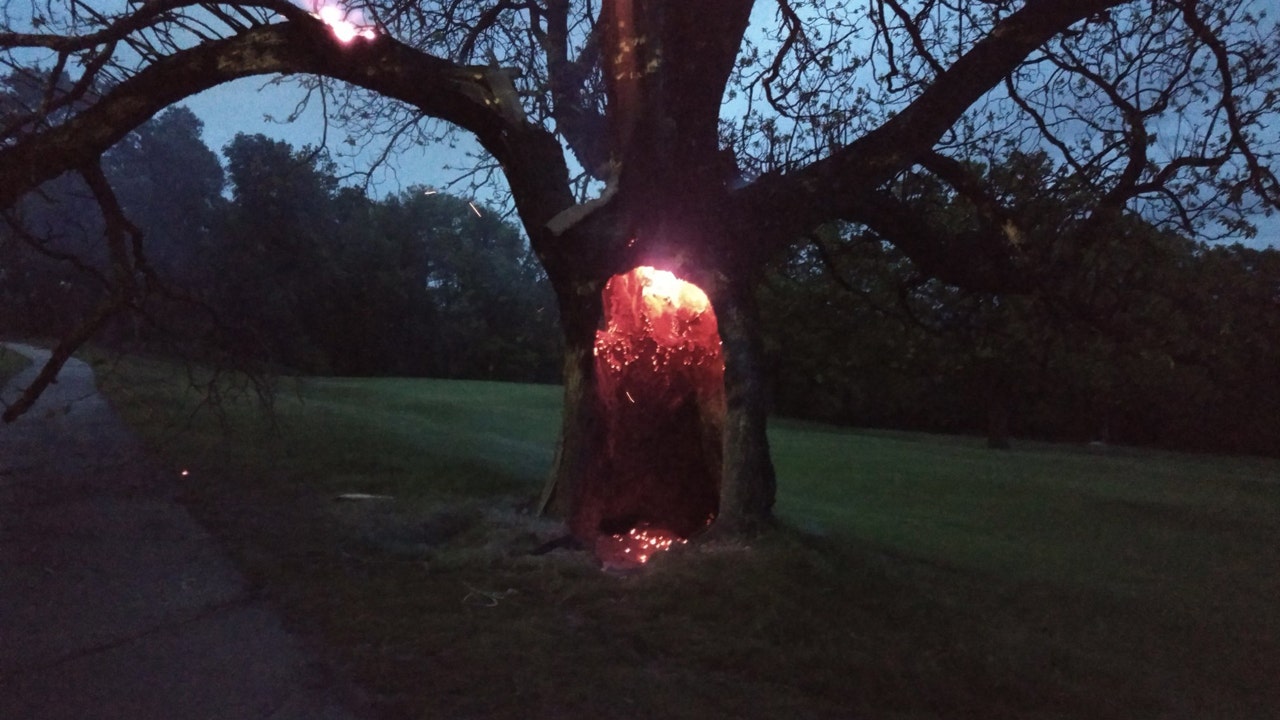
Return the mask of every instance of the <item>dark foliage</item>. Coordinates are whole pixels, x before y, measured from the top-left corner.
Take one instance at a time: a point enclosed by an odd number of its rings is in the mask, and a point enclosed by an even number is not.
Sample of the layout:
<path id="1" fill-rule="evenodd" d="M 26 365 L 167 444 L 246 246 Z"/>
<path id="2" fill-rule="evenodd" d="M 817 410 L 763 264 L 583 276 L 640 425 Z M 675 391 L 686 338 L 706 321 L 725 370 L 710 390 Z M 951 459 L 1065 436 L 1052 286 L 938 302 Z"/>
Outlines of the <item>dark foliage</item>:
<path id="1" fill-rule="evenodd" d="M 284 371 L 353 375 L 403 375 L 554 382 L 559 371 L 554 297 L 519 231 L 488 209 L 474 210 L 466 199 L 414 190 L 376 202 L 357 189 L 341 186 L 324 154 L 258 136 L 238 136 L 224 149 L 231 198 L 223 197 L 224 172 L 216 157 L 200 140 L 201 122 L 185 108 L 177 108 L 138 128 L 107 154 L 104 165 L 124 209 L 140 231 L 142 255 L 165 289 L 148 295 L 141 313 L 109 324 L 101 338 L 108 343 L 162 352 L 180 344 L 187 355 L 236 358 L 236 364 L 275 367 Z M 108 288 L 100 212 L 78 176 L 66 175 L 25 199 L 16 214 L 23 222 L 0 233 L 0 292 L 4 299 L 0 333 L 29 336 L 65 334 Z"/>
<path id="2" fill-rule="evenodd" d="M 931 278 L 902 253 L 873 233 L 850 227 L 829 227 L 773 267 L 761 301 L 768 320 L 777 410 L 783 414 L 863 426 L 985 434 L 993 447 L 1007 446 L 1009 437 L 1154 445 L 1187 450 L 1280 455 L 1280 344 L 1280 250 L 1196 243 L 1127 214 L 1103 226 L 1073 224 L 1070 204 L 1025 195 L 1011 203 L 1029 231 L 1021 240 L 1028 288 L 1014 292 L 980 292 L 960 289 Z M 906 184 L 898 190 L 942 223 L 971 211 L 962 200 Z M 991 183 L 1018 187 L 1044 186 L 1044 159 L 1011 158 L 1009 166 L 988 172 Z"/>

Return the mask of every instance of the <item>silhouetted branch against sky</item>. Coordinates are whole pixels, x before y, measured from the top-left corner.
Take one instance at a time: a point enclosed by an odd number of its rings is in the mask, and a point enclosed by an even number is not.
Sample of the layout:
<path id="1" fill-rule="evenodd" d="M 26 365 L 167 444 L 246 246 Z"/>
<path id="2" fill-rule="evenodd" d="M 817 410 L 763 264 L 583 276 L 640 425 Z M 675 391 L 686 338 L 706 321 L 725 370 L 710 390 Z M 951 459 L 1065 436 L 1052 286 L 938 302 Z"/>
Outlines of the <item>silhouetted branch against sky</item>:
<path id="1" fill-rule="evenodd" d="M 1054 181 L 1084 186 L 1109 203 L 1203 232 L 1242 238 L 1242 220 L 1258 221 L 1262 210 L 1280 201 L 1272 166 L 1276 145 L 1279 29 L 1265 2 L 1239 3 L 1223 0 L 1149 0 L 1129 2 L 878 0 L 779 0 L 757 3 L 722 103 L 722 140 L 749 184 L 748 200 L 785 196 L 814 217 L 846 215 L 839 196 L 877 187 L 902 170 L 900 160 L 874 158 L 884 147 L 921 144 L 958 161 L 993 165 L 1012 152 L 1047 151 L 1061 169 Z M 515 105 L 525 123 L 555 131 L 565 146 L 568 168 L 608 179 L 607 154 L 598 141 L 608 109 L 602 76 L 599 4 L 564 0 L 457 2 L 372 0 L 351 3 L 346 19 L 369 36 L 341 42 L 354 57 L 385 40 L 440 63 L 438 73 L 475 68 L 492 70 L 474 91 Z M 213 44 L 267 34 L 272 26 L 306 24 L 322 9 L 275 0 L 213 4 L 166 0 L 124 4 L 82 0 L 6 1 L 0 46 L 3 69 L 31 86 L 32 104 L 5 119 L 2 150 L 71 119 L 107 89 L 138 79 L 146 68 Z M 371 176 L 352 175 L 390 190 L 413 183 L 444 184 L 480 150 L 467 133 L 449 135 L 431 115 L 451 114 L 413 103 L 414 93 L 386 93 L 385 79 L 355 87 L 357 71 L 330 52 L 319 61 L 293 46 L 278 67 L 330 71 L 330 78 L 272 83 L 262 70 L 218 55 L 219 70 L 168 94 L 195 107 L 206 121 L 206 139 L 217 150 L 236 132 L 260 130 L 301 145 L 325 142 L 357 170 L 379 157 L 388 161 Z M 1264 221 L 1260 241 L 1278 230 Z M 394 136 L 400 142 L 389 154 L 383 143 Z M 268 52 L 247 42 L 239 52 Z"/>

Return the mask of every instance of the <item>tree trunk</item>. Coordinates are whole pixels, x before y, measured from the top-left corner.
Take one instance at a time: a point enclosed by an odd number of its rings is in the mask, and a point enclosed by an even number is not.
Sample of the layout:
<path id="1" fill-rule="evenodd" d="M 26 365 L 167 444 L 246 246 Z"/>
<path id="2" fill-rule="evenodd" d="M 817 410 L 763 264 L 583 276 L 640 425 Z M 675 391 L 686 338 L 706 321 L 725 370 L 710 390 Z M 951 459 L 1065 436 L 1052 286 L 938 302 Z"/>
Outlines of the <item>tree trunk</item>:
<path id="1" fill-rule="evenodd" d="M 1009 410 L 1005 397 L 989 397 L 988 404 L 987 441 L 987 447 L 991 449 L 1006 450 L 1011 448 L 1009 436 Z"/>
<path id="2" fill-rule="evenodd" d="M 600 412 L 594 368 L 594 350 L 595 338 L 602 314 L 602 282 L 580 282 L 567 289 L 558 289 L 561 325 L 564 336 L 564 359 L 562 368 L 564 389 L 561 434 L 558 442 L 552 469 L 539 503 L 539 512 L 569 518 L 575 503 L 575 497 L 589 480 L 593 454 L 598 452 L 602 441 L 600 434 Z"/>
<path id="3" fill-rule="evenodd" d="M 748 529 L 764 524 L 773 505 L 774 479 L 765 433 L 766 410 L 759 329 L 747 273 L 729 272 L 743 246 L 729 237 L 726 208 L 733 171 L 717 143 L 720 103 L 752 5 L 748 0 L 690 0 L 679 3 L 643 2 L 605 3 L 600 20 L 605 46 L 619 49 L 604 56 L 604 78 L 610 102 L 607 117 L 614 174 L 595 232 L 582 237 L 570 271 L 551 273 L 560 300 L 566 341 L 564 425 L 555 467 L 543 496 L 543 507 L 566 514 L 571 531 L 588 545 L 644 526 L 687 539 L 720 517 L 727 529 Z M 703 286 L 688 298 L 674 286 L 666 271 Z M 583 260 L 601 253 L 613 255 L 589 269 Z M 707 309 L 706 293 L 725 305 Z"/>
<path id="4" fill-rule="evenodd" d="M 721 294 L 718 309 L 725 361 L 726 414 L 720 508 L 718 530 L 733 533 L 749 533 L 757 531 L 771 520 L 776 488 L 776 481 L 766 431 L 768 408 L 767 378 L 759 316 L 752 287 L 742 283 L 730 283 Z"/>
<path id="5" fill-rule="evenodd" d="M 994 360 L 989 362 L 986 368 L 987 378 L 986 386 L 987 420 L 987 447 L 991 449 L 1006 450 L 1011 448 L 1010 437 L 1010 421 L 1013 385 L 1014 379 L 1009 375 L 1010 371 L 1006 363 Z"/>

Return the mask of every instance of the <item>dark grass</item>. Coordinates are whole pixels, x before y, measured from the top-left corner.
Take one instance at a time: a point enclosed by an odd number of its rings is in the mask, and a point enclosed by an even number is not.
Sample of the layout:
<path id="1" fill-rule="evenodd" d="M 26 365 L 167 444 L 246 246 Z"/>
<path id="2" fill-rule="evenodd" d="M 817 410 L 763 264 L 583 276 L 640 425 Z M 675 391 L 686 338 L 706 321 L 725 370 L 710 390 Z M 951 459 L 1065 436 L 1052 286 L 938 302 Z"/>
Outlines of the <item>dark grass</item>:
<path id="1" fill-rule="evenodd" d="M 28 367 L 31 363 L 29 359 L 0 345 L 0 388 L 4 387 L 10 380 Z"/>
<path id="2" fill-rule="evenodd" d="M 1280 462 L 1040 445 L 998 454 L 965 439 L 861 433 L 805 424 L 774 423 L 783 528 L 751 541 L 696 543 L 655 559 L 643 572 L 626 577 L 601 573 L 583 553 L 527 554 L 560 529 L 525 512 L 549 466 L 558 424 L 559 388 L 467 382 L 323 379 L 284 385 L 272 420 L 262 417 L 250 396 L 224 398 L 222 415 L 189 415 L 198 398 L 180 391 L 187 375 L 159 362 L 99 366 L 112 401 L 172 465 L 190 506 L 228 545 L 254 580 L 283 607 L 295 629 L 325 640 L 338 664 L 366 685 L 389 715 L 425 718 L 991 717 L 1237 718 L 1273 716 L 1280 703 L 1276 544 L 1280 539 Z M 352 503 L 332 500 L 338 492 L 391 494 L 395 500 Z"/>

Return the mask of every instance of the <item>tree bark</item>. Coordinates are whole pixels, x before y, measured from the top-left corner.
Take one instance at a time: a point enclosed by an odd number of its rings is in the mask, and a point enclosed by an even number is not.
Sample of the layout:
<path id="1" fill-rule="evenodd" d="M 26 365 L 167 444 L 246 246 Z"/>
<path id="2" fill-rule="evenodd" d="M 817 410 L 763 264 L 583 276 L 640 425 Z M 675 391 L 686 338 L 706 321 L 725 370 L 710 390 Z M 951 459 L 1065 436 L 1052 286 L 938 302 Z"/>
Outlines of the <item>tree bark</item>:
<path id="1" fill-rule="evenodd" d="M 717 525 L 718 531 L 732 533 L 754 533 L 771 522 L 776 488 L 776 478 L 766 432 L 769 406 L 761 325 L 752 284 L 740 280 L 726 283 L 719 297 L 718 311 L 725 361 L 726 412 L 720 509 Z"/>
<path id="2" fill-rule="evenodd" d="M 602 315 L 602 282 L 580 282 L 568 288 L 557 288 L 564 342 L 563 381 L 564 388 L 561 431 L 551 472 L 539 502 L 540 512 L 560 517 L 569 518 L 585 483 L 589 482 L 594 453 L 598 452 L 603 439 L 601 435 L 601 415 L 594 367 L 595 359 L 594 348 L 596 332 Z"/>

